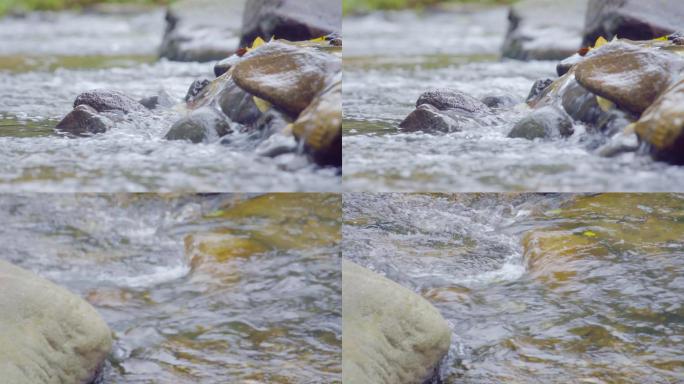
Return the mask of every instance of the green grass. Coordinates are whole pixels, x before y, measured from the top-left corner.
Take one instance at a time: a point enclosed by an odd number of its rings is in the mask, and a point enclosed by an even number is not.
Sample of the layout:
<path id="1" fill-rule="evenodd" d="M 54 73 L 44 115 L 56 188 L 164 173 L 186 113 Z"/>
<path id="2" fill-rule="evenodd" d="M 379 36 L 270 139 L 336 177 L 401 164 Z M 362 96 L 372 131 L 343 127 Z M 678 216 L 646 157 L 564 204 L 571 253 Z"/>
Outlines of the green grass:
<path id="1" fill-rule="evenodd" d="M 422 8 L 442 3 L 477 3 L 486 5 L 503 4 L 510 4 L 518 0 L 343 0 L 343 9 L 345 14 L 354 13 L 361 13 L 376 10 L 395 9 L 418 8 Z"/>
<path id="2" fill-rule="evenodd" d="M 0 16 L 12 11 L 54 10 L 77 9 L 100 3 L 119 3 L 140 4 L 145 5 L 156 4 L 160 5 L 167 4 L 170 0 L 0 0 Z"/>

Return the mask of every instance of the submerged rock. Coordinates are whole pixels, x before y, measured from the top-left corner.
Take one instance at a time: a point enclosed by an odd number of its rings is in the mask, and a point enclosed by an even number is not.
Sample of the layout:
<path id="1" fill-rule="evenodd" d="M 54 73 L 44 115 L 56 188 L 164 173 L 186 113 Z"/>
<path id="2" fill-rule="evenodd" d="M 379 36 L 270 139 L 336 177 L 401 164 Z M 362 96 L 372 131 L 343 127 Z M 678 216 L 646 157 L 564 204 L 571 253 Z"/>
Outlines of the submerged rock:
<path id="1" fill-rule="evenodd" d="M 75 108 L 60 121 L 55 128 L 59 132 L 72 134 L 78 136 L 103 133 L 112 127 L 113 123 L 110 119 L 101 115 L 93 108 L 88 105 L 80 105 Z"/>
<path id="2" fill-rule="evenodd" d="M 535 110 L 517 123 L 507 137 L 514 138 L 523 138 L 531 140 L 536 139 L 547 139 L 571 136 L 574 132 L 572 121 L 564 111 L 552 106 L 546 106 Z"/>
<path id="3" fill-rule="evenodd" d="M 339 57 L 307 47 L 299 47 L 275 41 L 263 45 L 245 55 L 241 61 L 232 68 L 232 75 L 235 82 L 240 88 L 273 104 L 292 115 L 296 116 L 309 106 L 310 102 L 327 86 L 327 80 L 341 71 L 341 61 Z"/>
<path id="4" fill-rule="evenodd" d="M 412 112 L 399 124 L 399 128 L 406 132 L 440 132 L 445 133 L 456 132 L 460 130 L 460 123 L 430 104 L 423 104 L 419 106 Z"/>
<path id="5" fill-rule="evenodd" d="M 64 289 L 30 272 L 14 266 L 4 261 L 0 261 L 0 280 L 2 284 L 2 293 L 0 297 L 0 363 L 0 376 L 5 383 L 20 384 L 85 383 L 93 382 L 99 374 L 112 345 L 111 332 L 104 321 L 93 307 L 83 300 Z"/>
<path id="6" fill-rule="evenodd" d="M 341 80 L 324 92 L 313 101 L 308 108 L 303 111 L 293 125 L 292 131 L 296 138 L 303 143 L 305 151 L 310 154 L 317 164 L 325 166 L 342 166 L 342 84 Z"/>
<path id="7" fill-rule="evenodd" d="M 209 85 L 210 81 L 206 79 L 201 80 L 194 80 L 191 84 L 184 98 L 185 102 L 190 102 L 194 100 L 196 96 L 197 96 Z"/>
<path id="8" fill-rule="evenodd" d="M 600 36 L 610 40 L 615 36 L 633 40 L 648 40 L 672 33 L 680 29 L 684 24 L 684 2 L 676 0 L 589 0 L 583 36 L 583 46 L 589 46 Z"/>
<path id="9" fill-rule="evenodd" d="M 343 325 L 342 358 L 342 381 L 346 383 L 405 384 L 427 383 L 438 376 L 439 364 L 449 349 L 451 334 L 448 324 L 436 308 L 427 301 L 410 290 L 371 271 L 343 259 L 342 264 Z"/>
<path id="10" fill-rule="evenodd" d="M 149 111 L 142 104 L 121 92 L 110 90 L 99 89 L 85 92 L 79 95 L 74 102 L 74 109 L 80 105 L 87 105 L 99 112 L 120 112 L 126 114 L 134 112 L 146 113 Z"/>
<path id="11" fill-rule="evenodd" d="M 261 112 L 258 108 L 254 101 L 254 97 L 237 86 L 232 78 L 224 85 L 224 87 L 218 95 L 218 102 L 223 112 L 233 121 L 242 124 L 252 124 L 261 116 Z"/>
<path id="12" fill-rule="evenodd" d="M 160 50 L 160 57 L 176 61 L 198 61 L 203 62 L 222 59 L 230 55 L 238 48 L 241 23 L 241 19 L 246 0 L 179 0 L 169 6 L 166 17 L 167 25 Z"/>
<path id="13" fill-rule="evenodd" d="M 529 94 L 526 99 L 528 103 L 536 99 L 553 83 L 553 79 L 541 79 L 534 82 Z"/>
<path id="14" fill-rule="evenodd" d="M 640 139 L 649 144 L 651 154 L 656 159 L 680 165 L 684 165 L 684 79 L 668 90 L 654 102 L 652 106 L 645 111 L 635 126 L 635 130 Z"/>
<path id="15" fill-rule="evenodd" d="M 498 109 L 510 107 L 520 103 L 523 101 L 514 96 L 510 95 L 490 95 L 482 98 L 481 101 L 484 104 L 489 108 Z"/>
<path id="16" fill-rule="evenodd" d="M 582 39 L 582 32 L 588 0 L 522 0 L 511 7 L 509 15 L 509 29 L 501 52 L 504 57 L 522 60 L 558 60 L 563 59 L 573 54 L 580 48 Z"/>
<path id="17" fill-rule="evenodd" d="M 481 101 L 469 95 L 454 89 L 433 89 L 425 92 L 419 97 L 416 103 L 416 107 L 426 104 L 431 105 L 441 111 L 450 110 L 459 113 L 468 115 L 473 114 L 483 114 L 489 112 L 489 108 Z"/>
<path id="18" fill-rule="evenodd" d="M 321 37 L 335 32 L 342 33 L 342 6 L 340 0 L 250 0 L 247 4 L 243 15 L 240 47 L 246 47 L 258 36 L 268 41 L 271 37 L 293 41 L 301 41 Z"/>
<path id="19" fill-rule="evenodd" d="M 459 131 L 462 120 L 470 118 L 480 117 L 491 113 L 490 109 L 485 103 L 462 92 L 452 89 L 433 89 L 425 92 L 419 97 L 416 103 L 416 109 L 403 120 L 399 126 L 402 130 L 409 132 L 441 132 L 446 133 Z"/>
<path id="20" fill-rule="evenodd" d="M 188 140 L 195 143 L 216 141 L 221 137 L 232 132 L 230 121 L 221 113 L 210 107 L 204 107 L 194 111 L 174 124 L 165 136 L 166 140 Z"/>
<path id="21" fill-rule="evenodd" d="M 594 50 L 581 62 L 575 66 L 575 76 L 578 82 L 588 90 L 617 104 L 622 108 L 638 115 L 651 105 L 660 94 L 670 86 L 684 68 L 684 61 L 679 55 L 654 47 L 641 46 L 621 41 L 616 41 Z"/>

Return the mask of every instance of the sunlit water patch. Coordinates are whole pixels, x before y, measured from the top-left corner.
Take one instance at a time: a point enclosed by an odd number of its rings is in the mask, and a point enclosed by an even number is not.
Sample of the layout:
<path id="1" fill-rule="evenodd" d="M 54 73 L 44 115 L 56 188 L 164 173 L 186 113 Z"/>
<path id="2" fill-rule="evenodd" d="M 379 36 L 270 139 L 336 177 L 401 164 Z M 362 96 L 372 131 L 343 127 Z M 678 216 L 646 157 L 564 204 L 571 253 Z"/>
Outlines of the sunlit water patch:
<path id="1" fill-rule="evenodd" d="M 343 231 L 345 256 L 390 278 L 419 293 L 437 307 L 453 328 L 453 344 L 441 375 L 447 384 L 466 383 L 668 383 L 684 381 L 684 352 L 679 348 L 684 338 L 684 196 L 662 194 L 576 196 L 564 195 L 460 195 L 345 194 Z"/>
<path id="2" fill-rule="evenodd" d="M 195 383 L 199 382 L 298 383 L 340 382 L 341 360 L 341 306 L 339 248 L 341 198 L 333 195 L 216 196 L 132 195 L 6 195 L 0 199 L 2 258 L 64 285 L 94 305 L 114 332 L 115 343 L 105 371 L 105 383 Z"/>
<path id="3" fill-rule="evenodd" d="M 684 189 L 684 168 L 654 162 L 650 158 L 629 153 L 611 158 L 600 157 L 591 151 L 593 143 L 582 137 L 586 127 L 575 125 L 575 135 L 568 139 L 548 142 L 506 138 L 515 123 L 528 114 L 530 109 L 522 105 L 498 112 L 485 122 L 470 121 L 463 125 L 461 132 L 443 134 L 398 133 L 398 125 L 415 107 L 415 102 L 421 93 L 430 88 L 454 88 L 478 98 L 489 96 L 506 96 L 523 103 L 535 79 L 556 77 L 555 62 L 521 62 L 498 59 L 507 24 L 505 8 L 469 13 L 417 13 L 407 12 L 379 13 L 345 19 L 344 126 L 344 186 L 349 191 L 561 191 L 667 191 Z"/>
<path id="4" fill-rule="evenodd" d="M 35 13 L 22 18 L 5 18 L 0 21 L 0 36 L 5 41 L 0 48 L 0 173 L 0 191 L 90 191 L 97 192 L 130 191 L 331 191 L 339 189 L 340 176 L 333 170 L 322 170 L 310 164 L 304 157 L 293 153 L 272 158 L 256 155 L 253 143 L 238 137 L 228 145 L 169 142 L 163 138 L 170 126 L 186 112 L 181 108 L 168 107 L 144 116 L 134 116 L 116 124 L 109 132 L 88 138 L 70 139 L 49 132 L 71 110 L 76 96 L 90 89 L 112 89 L 121 91 L 135 99 L 163 94 L 170 105 L 181 102 L 190 84 L 196 79 L 213 78 L 213 63 L 181 63 L 155 60 L 164 29 L 163 10 L 125 14 Z"/>

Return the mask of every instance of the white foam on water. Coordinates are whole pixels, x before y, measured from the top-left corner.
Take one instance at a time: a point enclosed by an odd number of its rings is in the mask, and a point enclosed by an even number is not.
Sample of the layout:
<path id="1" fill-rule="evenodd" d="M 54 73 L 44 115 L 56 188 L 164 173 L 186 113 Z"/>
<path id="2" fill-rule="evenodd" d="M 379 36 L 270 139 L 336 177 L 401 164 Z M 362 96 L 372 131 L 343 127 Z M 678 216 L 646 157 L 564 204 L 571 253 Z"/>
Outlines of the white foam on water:
<path id="1" fill-rule="evenodd" d="M 101 279 L 120 286 L 124 286 L 132 288 L 141 288 L 154 286 L 179 279 L 188 275 L 191 269 L 189 265 L 185 264 L 169 267 L 156 267 L 152 268 L 151 272 L 144 274 L 132 276 L 115 277 L 111 276 L 107 276 Z"/>

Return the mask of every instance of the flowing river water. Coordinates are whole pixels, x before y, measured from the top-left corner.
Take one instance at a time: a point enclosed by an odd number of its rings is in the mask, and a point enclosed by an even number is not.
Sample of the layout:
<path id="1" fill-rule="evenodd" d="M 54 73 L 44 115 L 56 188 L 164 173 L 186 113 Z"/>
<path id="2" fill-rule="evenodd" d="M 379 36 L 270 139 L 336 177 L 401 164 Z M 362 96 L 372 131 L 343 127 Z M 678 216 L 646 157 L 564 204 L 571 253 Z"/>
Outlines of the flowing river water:
<path id="1" fill-rule="evenodd" d="M 197 196 L 165 195 L 90 195 L 32 194 L 0 196 L 0 241 L 3 245 L 2 258 L 39 274 L 67 287 L 93 304 L 114 332 L 115 342 L 105 373 L 105 383 L 300 383 L 341 382 L 341 281 L 339 256 L 341 196 L 321 194 L 284 194 L 253 196 L 227 195 Z"/>
<path id="2" fill-rule="evenodd" d="M 0 191 L 84 191 L 101 192 L 124 191 L 333 191 L 339 189 L 339 177 L 334 170 L 319 169 L 297 154 L 288 154 L 272 158 L 255 155 L 254 145 L 245 145 L 244 140 L 233 140 L 229 146 L 217 143 L 201 144 L 165 140 L 163 136 L 184 111 L 171 107 L 118 123 L 115 128 L 105 133 L 86 138 L 72 139 L 54 134 L 53 128 L 72 108 L 75 97 L 85 91 L 101 88 L 119 90 L 136 99 L 163 94 L 170 105 L 181 102 L 193 80 L 213 77 L 213 63 L 183 63 L 156 59 L 165 26 L 163 9 L 153 9 L 148 11 L 99 13 L 30 13 L 21 17 L 6 17 L 0 20 L 0 176 Z"/>
<path id="3" fill-rule="evenodd" d="M 671 191 L 684 189 L 684 168 L 656 162 L 647 157 L 628 153 L 612 158 L 601 157 L 589 150 L 580 139 L 585 129 L 582 125 L 575 125 L 576 134 L 566 140 L 544 142 L 506 138 L 514 124 L 530 111 L 523 105 L 497 112 L 497 117 L 485 123 L 470 122 L 460 132 L 445 134 L 398 133 L 398 125 L 414 108 L 419 95 L 429 88 L 454 88 L 479 98 L 491 95 L 506 95 L 522 103 L 537 78 L 556 78 L 556 62 L 500 60 L 499 55 L 508 24 L 506 8 L 470 8 L 459 12 L 386 12 L 346 18 L 344 22 L 344 144 L 344 184 L 347 191 L 565 191 L 569 192 L 600 191 Z"/>
<path id="4" fill-rule="evenodd" d="M 684 382 L 684 196 L 664 194 L 608 195 L 558 195 L 506 194 L 502 195 L 370 194 L 346 193 L 344 199 L 343 250 L 346 257 L 416 291 L 437 307 L 450 324 L 453 332 L 451 349 L 441 373 L 446 384 L 478 383 L 647 383 L 660 384 Z"/>

